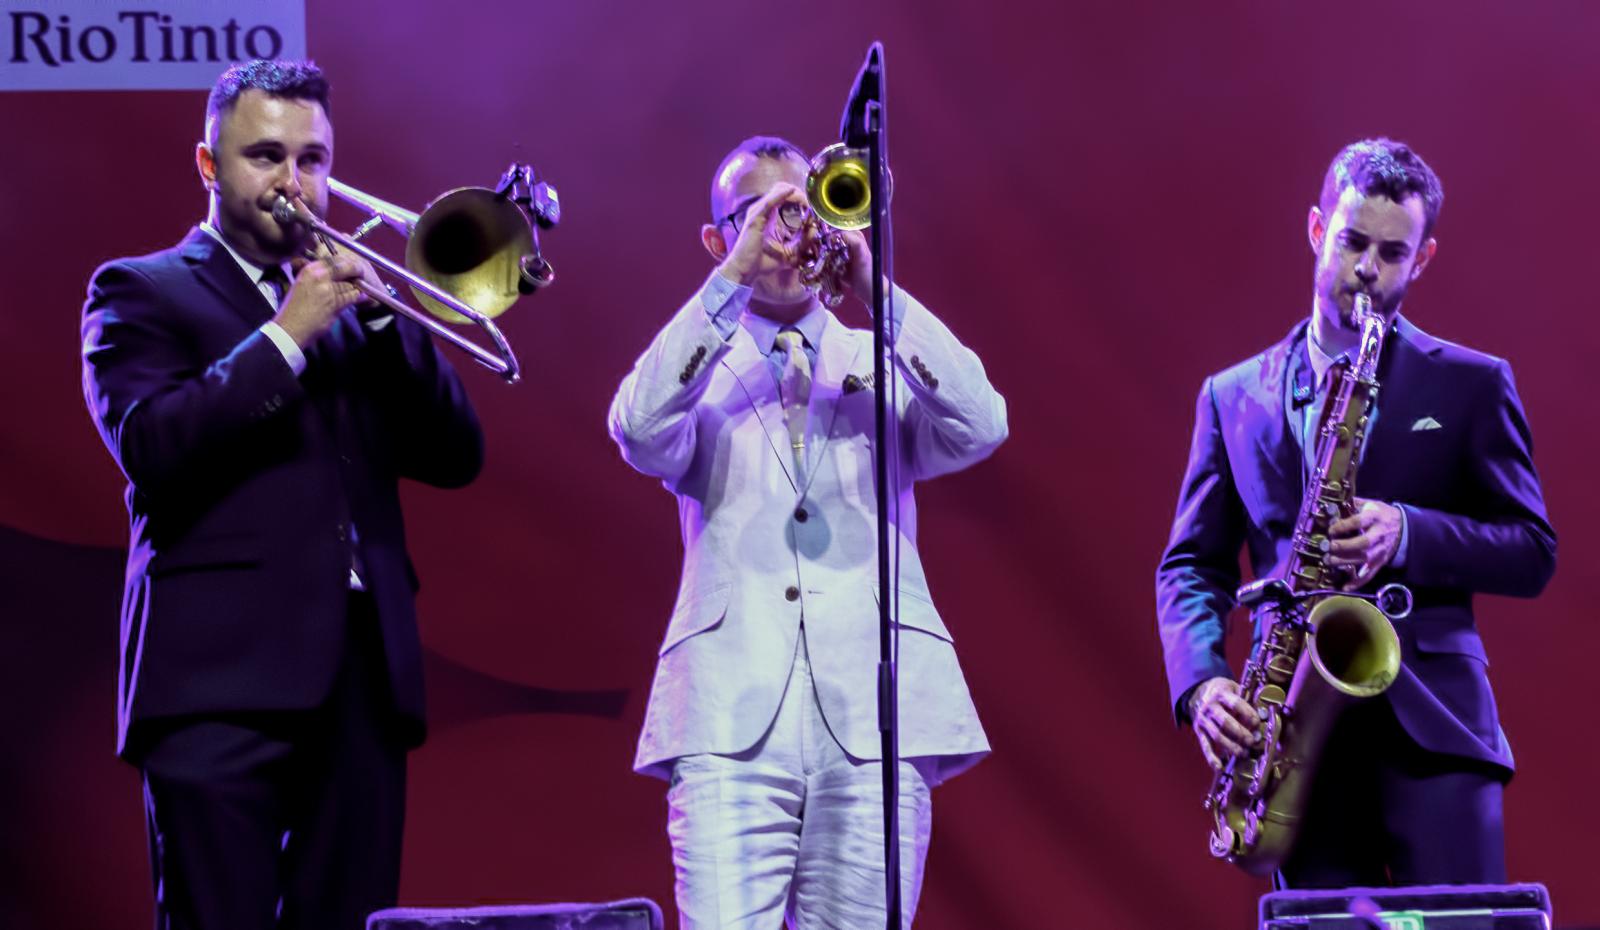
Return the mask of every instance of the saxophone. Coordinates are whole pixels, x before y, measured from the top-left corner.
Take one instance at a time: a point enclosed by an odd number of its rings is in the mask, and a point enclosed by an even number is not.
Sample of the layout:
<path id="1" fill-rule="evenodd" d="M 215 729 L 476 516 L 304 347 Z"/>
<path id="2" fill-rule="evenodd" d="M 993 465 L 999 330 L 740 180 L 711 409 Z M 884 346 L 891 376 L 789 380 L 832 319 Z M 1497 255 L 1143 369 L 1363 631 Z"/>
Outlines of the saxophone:
<path id="1" fill-rule="evenodd" d="M 1355 511 L 1355 475 L 1378 387 L 1375 374 L 1387 326 L 1367 293 L 1356 294 L 1352 315 L 1362 334 L 1355 363 L 1335 368 L 1318 431 L 1315 457 L 1293 533 L 1289 560 L 1282 574 L 1241 587 L 1236 600 L 1259 614 L 1263 631 L 1244 668 L 1239 691 L 1263 721 L 1257 743 L 1217 774 L 1204 804 L 1214 818 L 1209 850 L 1255 876 L 1276 871 L 1290 852 L 1307 802 L 1316 761 L 1338 714 L 1349 703 L 1381 694 L 1392 683 L 1400 667 L 1400 645 L 1390 619 L 1402 619 L 1411 609 L 1411 593 L 1400 584 L 1387 585 L 1374 596 L 1358 596 L 1337 590 L 1345 572 L 1330 565 L 1328 528 L 1332 522 Z"/>

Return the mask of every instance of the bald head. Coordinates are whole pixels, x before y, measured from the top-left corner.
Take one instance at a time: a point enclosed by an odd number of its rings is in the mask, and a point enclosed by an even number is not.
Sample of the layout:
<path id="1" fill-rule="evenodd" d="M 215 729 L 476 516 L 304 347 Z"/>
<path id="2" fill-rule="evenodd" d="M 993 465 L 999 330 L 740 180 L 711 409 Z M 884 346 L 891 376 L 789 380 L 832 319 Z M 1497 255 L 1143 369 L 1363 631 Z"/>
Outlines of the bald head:
<path id="1" fill-rule="evenodd" d="M 795 145 L 782 138 L 773 136 L 753 136 L 743 141 L 725 156 L 713 176 L 710 191 L 711 214 L 714 221 L 726 216 L 741 200 L 740 188 L 742 179 L 763 160 L 776 162 L 782 164 L 793 162 L 800 165 L 802 177 L 808 164 L 807 156 Z"/>

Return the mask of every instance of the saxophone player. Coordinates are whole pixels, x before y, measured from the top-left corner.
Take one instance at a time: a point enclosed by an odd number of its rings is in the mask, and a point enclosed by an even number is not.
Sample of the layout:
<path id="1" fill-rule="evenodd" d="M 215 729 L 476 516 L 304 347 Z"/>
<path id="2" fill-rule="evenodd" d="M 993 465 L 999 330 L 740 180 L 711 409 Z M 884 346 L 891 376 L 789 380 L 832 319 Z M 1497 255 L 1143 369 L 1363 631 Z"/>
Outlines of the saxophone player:
<path id="1" fill-rule="evenodd" d="M 1315 258 L 1311 310 L 1280 342 L 1206 379 L 1199 392 L 1193 437 L 1170 537 L 1156 574 L 1157 612 L 1173 711 L 1195 733 L 1202 755 L 1215 770 L 1256 746 L 1262 725 L 1256 709 L 1241 693 L 1223 654 L 1225 624 L 1240 579 L 1239 552 L 1246 548 L 1255 577 L 1277 576 L 1290 558 L 1289 541 L 1302 500 L 1330 375 L 1354 355 L 1359 334 L 1352 311 L 1358 294 L 1366 294 L 1388 327 L 1376 375 L 1381 388 L 1367 425 L 1353 512 L 1331 523 L 1326 561 L 1350 591 L 1370 592 L 1391 581 L 1409 586 L 1416 599 L 1411 617 L 1395 624 L 1403 655 L 1399 673 L 1386 692 L 1347 708 L 1333 726 L 1313 777 L 1298 840 L 1276 874 L 1278 887 L 1504 882 L 1502 791 L 1513 770 L 1513 755 L 1499 724 L 1471 604 L 1474 593 L 1532 597 L 1540 592 L 1554 571 L 1556 544 L 1533 462 L 1530 430 L 1507 361 L 1427 335 L 1400 313 L 1404 297 L 1438 252 L 1433 233 L 1444 194 L 1435 173 L 1411 147 L 1379 137 L 1350 144 L 1333 158 L 1308 219 L 1308 237 Z"/>

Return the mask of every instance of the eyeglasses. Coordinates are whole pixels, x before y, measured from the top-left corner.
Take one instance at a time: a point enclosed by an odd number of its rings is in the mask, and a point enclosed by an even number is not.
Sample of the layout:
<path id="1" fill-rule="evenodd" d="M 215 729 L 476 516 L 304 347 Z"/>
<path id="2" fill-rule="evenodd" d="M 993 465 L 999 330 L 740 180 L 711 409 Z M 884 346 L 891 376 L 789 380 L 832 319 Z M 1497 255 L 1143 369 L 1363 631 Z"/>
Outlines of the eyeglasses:
<path id="1" fill-rule="evenodd" d="M 787 202 L 779 206 L 778 213 L 779 219 L 783 226 L 792 233 L 798 231 L 803 227 L 806 211 L 805 207 L 797 203 Z M 736 233 L 742 232 L 742 225 L 746 214 L 757 198 L 751 198 L 740 204 L 734 211 L 718 220 L 716 224 L 731 223 Z"/>

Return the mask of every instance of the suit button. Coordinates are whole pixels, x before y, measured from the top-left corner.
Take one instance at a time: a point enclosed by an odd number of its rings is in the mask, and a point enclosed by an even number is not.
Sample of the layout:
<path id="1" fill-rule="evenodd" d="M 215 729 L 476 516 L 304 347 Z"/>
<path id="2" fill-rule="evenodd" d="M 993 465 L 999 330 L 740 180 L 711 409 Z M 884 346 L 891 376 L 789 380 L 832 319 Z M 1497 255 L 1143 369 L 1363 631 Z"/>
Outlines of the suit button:
<path id="1" fill-rule="evenodd" d="M 805 507 L 801 506 L 802 507 L 797 507 L 794 513 L 794 519 L 800 523 L 804 523 L 808 520 L 809 514 Z"/>
<path id="2" fill-rule="evenodd" d="M 800 595 L 799 589 L 795 586 L 789 586 L 784 593 L 785 599 L 791 602 L 798 600 Z"/>

